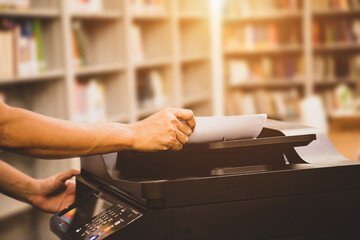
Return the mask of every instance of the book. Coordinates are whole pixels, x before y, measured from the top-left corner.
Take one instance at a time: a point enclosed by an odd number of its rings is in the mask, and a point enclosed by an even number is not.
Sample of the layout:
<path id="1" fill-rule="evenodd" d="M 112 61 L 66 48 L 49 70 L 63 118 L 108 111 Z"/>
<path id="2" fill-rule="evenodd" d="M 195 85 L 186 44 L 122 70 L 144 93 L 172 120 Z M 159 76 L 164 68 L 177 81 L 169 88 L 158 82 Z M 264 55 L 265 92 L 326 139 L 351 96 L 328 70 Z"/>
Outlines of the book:
<path id="1" fill-rule="evenodd" d="M 87 86 L 86 93 L 86 100 L 87 106 L 86 104 L 87 114 L 87 121 L 90 122 L 102 122 L 106 121 L 106 113 L 105 92 L 105 87 L 103 83 L 95 79 L 91 79 L 88 84 Z"/>
<path id="2" fill-rule="evenodd" d="M 87 66 L 87 58 L 85 44 L 85 36 L 84 32 L 82 28 L 82 23 L 79 21 L 75 21 L 72 23 L 73 39 L 74 39 L 73 44 L 73 57 L 75 65 L 75 67 L 83 67 Z M 78 65 L 76 61 L 77 61 L 80 60 L 80 64 Z"/>
<path id="3" fill-rule="evenodd" d="M 251 16 L 258 15 L 275 14 L 280 12 L 284 12 L 295 11 L 299 10 L 299 0 L 269 0 L 265 1 L 261 0 L 228 0 L 225 4 L 223 9 L 224 15 L 229 17 L 236 16 Z"/>
<path id="4" fill-rule="evenodd" d="M 243 60 L 230 60 L 228 64 L 229 72 L 229 80 L 231 85 L 235 85 L 240 84 L 246 82 L 250 80 L 250 71 L 249 66 L 247 61 Z"/>
<path id="5" fill-rule="evenodd" d="M 1 78 L 5 78 L 6 76 L 6 67 L 5 67 L 7 59 L 4 57 L 6 57 L 4 53 L 5 53 L 6 49 L 5 51 L 5 32 L 4 30 L 0 30 L 0 80 L 1 82 Z"/>
<path id="6" fill-rule="evenodd" d="M 130 3 L 130 8 L 133 14 L 155 14 L 164 13 L 165 11 L 165 1 L 163 0 L 131 0 Z"/>
<path id="7" fill-rule="evenodd" d="M 46 64 L 43 35 L 42 30 L 42 25 L 40 21 L 36 19 L 32 20 L 16 20 L 4 18 L 0 20 L 0 28 L 2 41 L 2 45 L 4 48 L 0 53 L 1 62 L 5 62 L 1 66 L 0 77 L 10 77 L 36 75 L 46 70 Z"/>
<path id="8" fill-rule="evenodd" d="M 7 10 L 11 9 L 25 11 L 29 9 L 31 4 L 30 0 L 0 0 L 0 10 L 2 9 Z"/>
<path id="9" fill-rule="evenodd" d="M 228 101 L 230 102 L 228 110 L 228 114 L 231 115 L 239 115 L 250 114 L 254 114 L 256 113 L 256 109 L 255 102 L 253 95 L 250 93 L 244 93 L 239 91 L 235 91 L 230 94 Z"/>
<path id="10" fill-rule="evenodd" d="M 335 21 L 331 20 L 326 22 L 314 21 L 312 24 L 312 40 L 314 45 L 327 44 L 351 44 L 360 43 L 360 19 L 341 19 L 343 20 Z"/>
<path id="11" fill-rule="evenodd" d="M 164 106 L 166 102 L 168 95 L 167 91 L 166 80 L 163 75 L 161 71 L 157 70 L 151 70 L 147 71 L 143 71 L 138 74 L 137 79 L 137 94 L 138 104 L 139 108 L 143 109 L 152 108 L 160 108 Z"/>
<path id="12" fill-rule="evenodd" d="M 88 122 L 101 122 L 106 121 L 106 108 L 105 89 L 105 85 L 98 79 L 91 79 L 86 81 L 82 81 L 76 80 L 74 88 L 74 93 L 75 121 Z"/>
<path id="13" fill-rule="evenodd" d="M 82 67 L 82 63 L 80 55 L 79 48 L 77 42 L 76 36 L 74 31 L 71 31 L 71 35 L 72 51 L 72 57 L 73 67 L 76 69 L 80 69 Z"/>
<path id="14" fill-rule="evenodd" d="M 224 41 L 225 49 L 229 51 L 239 51 L 248 50 L 248 51 L 272 49 L 276 48 L 280 46 L 299 46 L 301 41 L 300 42 L 300 37 L 299 28 L 291 26 L 290 29 L 288 25 L 279 23 L 269 23 L 265 22 L 263 23 L 256 23 L 258 24 L 249 23 L 238 25 L 231 25 L 226 27 L 224 33 Z"/>
<path id="15" fill-rule="evenodd" d="M 87 85 L 85 82 L 81 81 L 75 81 L 74 92 L 75 96 L 74 97 L 74 102 L 75 116 L 74 120 L 76 121 L 83 122 L 87 121 L 87 113 L 86 94 L 86 89 Z"/>
<path id="16" fill-rule="evenodd" d="M 100 12 L 104 9 L 103 8 L 102 0 L 72 0 L 70 1 L 69 2 L 69 11 L 73 13 L 93 13 Z"/>
<path id="17" fill-rule="evenodd" d="M 160 108 L 164 106 L 166 101 L 166 96 L 165 92 L 164 81 L 163 77 L 159 71 L 155 70 L 151 70 L 149 73 L 150 85 L 152 89 L 153 95 L 153 104 L 155 108 Z"/>
<path id="18" fill-rule="evenodd" d="M 137 25 L 133 23 L 130 29 L 130 36 L 132 40 L 130 44 L 130 46 L 132 54 L 131 53 L 132 58 L 131 60 L 135 63 L 139 63 L 143 62 L 145 57 L 144 54 L 142 36 L 142 32 L 140 26 Z"/>
<path id="19" fill-rule="evenodd" d="M 35 39 L 36 47 L 36 51 L 35 54 L 36 58 L 35 60 L 37 63 L 39 72 L 44 72 L 46 68 L 46 63 L 45 59 L 44 46 L 43 34 L 41 24 L 39 20 L 37 19 L 36 19 L 32 21 L 33 38 L 34 37 Z"/>

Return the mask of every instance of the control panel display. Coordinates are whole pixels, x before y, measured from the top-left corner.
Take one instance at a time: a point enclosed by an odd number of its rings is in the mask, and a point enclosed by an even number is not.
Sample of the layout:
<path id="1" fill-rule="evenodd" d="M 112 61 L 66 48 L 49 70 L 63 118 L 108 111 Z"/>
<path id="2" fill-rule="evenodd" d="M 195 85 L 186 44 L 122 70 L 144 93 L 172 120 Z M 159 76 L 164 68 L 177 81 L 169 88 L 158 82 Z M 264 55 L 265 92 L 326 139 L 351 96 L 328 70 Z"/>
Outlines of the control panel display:
<path id="1" fill-rule="evenodd" d="M 103 199 L 93 195 L 84 201 L 79 205 L 77 207 L 73 208 L 66 212 L 61 216 L 59 217 L 62 219 L 67 223 L 75 228 L 82 225 L 87 221 L 100 213 L 108 208 L 112 206 L 112 204 L 108 202 Z"/>
<path id="2" fill-rule="evenodd" d="M 83 240 L 100 240 L 105 239 L 114 233 L 142 216 L 142 214 L 127 204 L 116 198 L 111 197 L 106 194 L 102 194 L 101 197 L 93 193 L 90 197 L 75 204 L 69 209 L 57 216 L 58 221 L 55 221 L 56 226 L 70 239 Z"/>

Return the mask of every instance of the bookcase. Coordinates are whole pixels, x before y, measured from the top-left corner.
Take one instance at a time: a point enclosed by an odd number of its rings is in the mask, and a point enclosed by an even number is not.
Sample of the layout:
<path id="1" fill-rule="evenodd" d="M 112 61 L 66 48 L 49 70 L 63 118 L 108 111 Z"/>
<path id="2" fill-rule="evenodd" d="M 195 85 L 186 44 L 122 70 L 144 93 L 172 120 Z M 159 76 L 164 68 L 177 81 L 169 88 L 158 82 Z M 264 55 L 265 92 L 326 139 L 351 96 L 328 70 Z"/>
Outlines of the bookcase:
<path id="1" fill-rule="evenodd" d="M 30 65 L 36 63 L 36 71 L 19 74 L 18 69 L 22 63 L 20 57 L 16 66 L 10 66 L 11 70 L 5 77 L 0 74 L 0 91 L 6 95 L 6 100 L 9 105 L 23 108 L 49 116 L 76 121 L 110 121 L 130 123 L 144 118 L 167 106 L 192 108 L 196 115 L 213 115 L 212 78 L 212 65 L 210 39 L 210 9 L 206 0 L 170 0 L 148 1 L 149 5 L 144 5 L 143 1 L 129 0 L 101 0 L 90 6 L 81 5 L 74 0 L 28 0 L 26 6 L 6 6 L 0 0 L 0 20 L 12 23 L 11 27 L 7 28 L 0 27 L 0 32 L 10 32 L 15 35 L 14 26 L 20 26 L 20 36 L 24 37 L 21 32 L 26 24 L 32 27 L 35 21 L 40 23 L 42 36 L 34 40 L 43 42 L 41 60 L 39 56 L 40 47 L 36 50 L 37 58 L 28 60 Z M 38 178 L 47 177 L 71 167 L 79 167 L 78 159 L 59 160 L 53 161 L 28 158 L 5 152 L 0 152 L 1 158 L 32 176 Z M 37 216 L 42 229 L 49 229 L 44 218 L 50 217 L 33 210 L 19 202 L 0 196 L 1 207 L 0 221 L 6 221 L 6 217 L 13 216 L 20 219 L 30 213 Z M 48 232 L 45 237 L 39 233 L 37 239 L 53 239 Z M 40 69 L 39 61 L 44 61 L 44 67 Z M 31 38 L 28 43 L 31 52 Z"/>
<path id="2" fill-rule="evenodd" d="M 246 1 L 228 0 L 224 3 L 222 28 L 223 36 L 223 53 L 225 90 L 226 94 L 226 114 L 241 114 L 267 112 L 271 118 L 292 121 L 300 121 L 301 115 L 300 103 L 302 99 L 313 94 L 320 96 L 326 109 L 327 116 L 330 120 L 337 117 L 346 115 L 350 117 L 358 114 L 359 103 L 355 103 L 356 90 L 359 86 L 359 74 L 355 72 L 359 67 L 360 13 L 360 2 L 356 0 L 346 0 L 332 1 L 328 0 L 316 1 L 302 0 L 274 1 Z"/>
<path id="3" fill-rule="evenodd" d="M 300 117 L 299 100 L 314 93 L 321 96 L 331 119 L 343 114 L 358 116 L 346 102 L 335 103 L 344 107 L 333 106 L 339 96 L 349 95 L 359 89 L 359 70 L 360 40 L 359 28 L 360 4 L 358 0 L 319 1 L 301 0 L 222 0 L 158 0 L 154 1 L 126 0 L 91 0 L 92 6 L 77 5 L 77 0 L 28 0 L 29 5 L 24 7 L 4 6 L 0 0 L 0 20 L 11 19 L 11 24 L 27 24 L 33 26 L 40 23 L 43 46 L 40 62 L 44 62 L 45 66 L 30 74 L 12 70 L 0 75 L 0 92 L 4 92 L 10 105 L 24 108 L 50 116 L 76 121 L 111 121 L 129 123 L 142 119 L 167 106 L 191 108 L 197 116 L 220 114 L 240 114 L 268 112 L 270 117 L 290 121 L 298 121 Z M 78 159 L 50 161 L 30 159 L 6 152 L 0 152 L 0 158 L 36 177 L 47 177 L 70 167 L 78 167 Z M 25 205 L 1 196 L 0 220 L 11 215 L 20 221 L 24 214 L 35 213 Z M 48 229 L 46 215 L 36 212 L 42 229 Z M 214 20 L 213 11 L 217 11 L 222 18 Z M 40 235 L 35 239 L 53 239 L 49 234 L 44 237 Z M 216 9 L 210 9 L 213 2 L 218 2 Z M 335 16 L 339 22 L 333 24 Z M 215 32 L 219 25 L 220 33 Z M 1 24 L 0 34 L 4 32 Z"/>

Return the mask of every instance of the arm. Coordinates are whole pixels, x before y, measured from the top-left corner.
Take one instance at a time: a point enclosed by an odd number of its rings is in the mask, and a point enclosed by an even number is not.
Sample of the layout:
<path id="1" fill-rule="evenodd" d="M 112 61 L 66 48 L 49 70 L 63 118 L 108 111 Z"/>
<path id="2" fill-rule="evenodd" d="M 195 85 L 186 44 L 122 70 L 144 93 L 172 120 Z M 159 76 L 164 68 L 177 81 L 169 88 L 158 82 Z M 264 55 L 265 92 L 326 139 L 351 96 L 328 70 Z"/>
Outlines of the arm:
<path id="1" fill-rule="evenodd" d="M 44 211 L 51 212 L 56 212 L 63 209 L 75 201 L 75 183 L 67 180 L 72 177 L 79 174 L 80 172 L 76 170 L 69 170 L 52 177 L 46 179 L 38 180 L 32 178 L 26 175 L 7 164 L 1 161 L 0 162 L 0 192 L 19 200 L 30 204 Z"/>
<path id="2" fill-rule="evenodd" d="M 56 119 L 44 116 L 26 110 L 10 107 L 0 100 L 0 148 L 32 156 L 46 158 L 62 158 L 76 156 L 96 154 L 124 150 L 152 151 L 165 150 L 180 150 L 187 141 L 195 126 L 195 122 L 192 111 L 183 109 L 167 108 L 142 121 L 132 124 L 108 123 L 80 123 Z"/>

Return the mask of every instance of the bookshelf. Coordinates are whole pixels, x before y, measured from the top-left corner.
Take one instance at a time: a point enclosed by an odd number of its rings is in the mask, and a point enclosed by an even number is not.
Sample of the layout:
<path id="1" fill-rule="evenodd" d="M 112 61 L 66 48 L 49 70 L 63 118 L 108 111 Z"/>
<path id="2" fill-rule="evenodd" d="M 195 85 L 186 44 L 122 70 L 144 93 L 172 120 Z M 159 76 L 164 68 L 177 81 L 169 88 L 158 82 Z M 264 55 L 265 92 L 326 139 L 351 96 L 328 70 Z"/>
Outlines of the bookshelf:
<path id="1" fill-rule="evenodd" d="M 339 116 L 343 119 L 348 118 L 359 115 L 355 104 L 349 104 L 345 101 L 351 101 L 355 102 L 356 89 L 359 88 L 359 75 L 356 69 L 360 68 L 356 60 L 360 58 L 360 14 L 360 3 L 357 1 L 339 1 L 339 5 L 338 3 L 327 1 L 322 2 L 312 2 L 311 8 L 312 16 L 312 39 L 314 66 L 313 70 L 314 74 L 313 85 L 314 91 L 322 97 L 330 122 L 334 119 L 337 120 Z M 336 22 L 333 20 L 336 16 Z"/>
<path id="2" fill-rule="evenodd" d="M 266 6 L 262 6 L 260 1 L 235 1 L 229 0 L 224 3 L 222 22 L 224 80 L 226 96 L 226 114 L 251 114 L 265 112 L 272 118 L 290 121 L 299 118 L 297 98 L 302 97 L 305 93 L 305 73 L 303 65 L 305 54 L 305 42 L 303 38 L 304 6 L 301 1 L 267 1 Z"/>
<path id="3" fill-rule="evenodd" d="M 147 1 L 150 5 L 137 5 L 143 1 L 121 0 L 100 0 L 100 8 L 78 5 L 72 0 L 29 0 L 30 5 L 23 8 L 0 8 L 0 19 L 10 19 L 15 22 L 30 21 L 37 21 L 41 23 L 44 59 L 46 66 L 44 70 L 31 74 L 0 76 L 0 92 L 5 93 L 8 104 L 27 109 L 49 116 L 76 121 L 108 121 L 130 123 L 144 118 L 167 106 L 192 108 L 196 115 L 213 115 L 212 76 L 212 64 L 210 40 L 210 11 L 207 0 L 171 0 Z M 78 159 L 47 161 L 22 157 L 4 152 L 0 152 L 1 158 L 22 170 L 26 169 L 31 176 L 40 178 L 49 176 L 71 167 L 79 168 Z M 23 215 L 34 210 L 6 197 L 0 199 L 2 204 L 0 219 L 4 219 L 10 216 L 21 219 Z M 40 218 L 35 222 L 44 222 L 48 215 L 35 214 Z M 143 102 L 144 96 L 142 84 L 151 89 L 145 95 L 147 99 Z M 89 102 L 88 95 L 97 96 Z M 99 109 L 91 105 L 101 105 Z M 93 117 L 96 112 L 100 118 Z"/>
<path id="4" fill-rule="evenodd" d="M 210 6 L 206 0 L 198 0 L 194 1 L 188 0 L 176 0 L 177 10 L 175 14 L 178 32 L 176 35 L 178 44 L 178 60 L 180 64 L 181 90 L 181 106 L 192 109 L 196 115 L 213 115 L 215 111 L 213 103 L 213 90 L 212 81 L 213 77 L 211 51 L 211 43 L 209 39 L 211 35 L 210 10 Z"/>
<path id="5" fill-rule="evenodd" d="M 270 117 L 285 120 L 299 120 L 299 100 L 314 93 L 321 95 L 327 108 L 329 118 L 338 118 L 344 116 L 336 112 L 330 104 L 339 92 L 337 88 L 343 84 L 342 92 L 354 92 L 359 86 L 359 78 L 352 65 L 357 64 L 360 53 L 360 42 L 331 41 L 331 42 L 314 41 L 315 35 L 321 34 L 324 28 L 335 17 L 345 24 L 351 23 L 358 24 L 360 6 L 334 8 L 329 5 L 317 7 L 318 2 L 327 3 L 331 1 L 290 0 L 278 1 L 285 5 L 279 7 L 272 4 L 272 0 L 224 0 L 224 6 L 210 7 L 213 1 L 205 0 L 164 0 L 148 1 L 120 0 L 100 0 L 101 7 L 76 6 L 76 0 L 31 0 L 26 9 L 0 8 L 0 18 L 12 19 L 16 22 L 37 20 L 41 25 L 46 69 L 32 74 L 14 74 L 0 77 L 0 91 L 5 93 L 9 104 L 24 108 L 50 116 L 77 121 L 109 121 L 129 123 L 142 119 L 167 106 L 192 108 L 197 116 L 222 114 L 226 108 L 226 114 L 269 112 Z M 36 177 L 45 177 L 78 164 L 77 160 L 49 161 L 31 160 L 18 156 L 14 157 L 0 152 L 2 158 L 13 164 L 19 163 L 19 169 L 30 169 L 29 174 Z M 13 201 L 5 203 L 7 216 L 17 214 L 19 210 L 28 211 Z M 348 71 L 328 74 L 325 65 L 347 65 Z M 244 38 L 249 32 L 260 32 L 263 36 L 258 42 L 252 42 Z M 88 91 L 98 97 L 90 105 L 101 105 L 100 109 L 85 104 Z M 231 65 L 247 74 L 232 76 Z M 242 101 L 251 108 L 240 106 L 229 106 Z M 314 32 L 314 22 L 319 22 L 319 33 Z M 222 14 L 222 19 L 215 19 L 212 15 Z M 101 118 L 91 118 L 95 113 L 100 113 Z M 351 114 L 346 116 L 359 116 L 355 113 Z M 243 5 L 251 2 L 250 7 Z M 354 33 L 359 34 L 355 27 Z"/>
<path id="6" fill-rule="evenodd" d="M 227 0 L 224 5 L 222 26 L 223 38 L 223 55 L 225 90 L 227 102 L 241 102 L 244 97 L 254 108 L 249 112 L 260 113 L 259 109 L 266 110 L 258 105 L 264 105 L 257 95 L 261 94 L 263 99 L 268 99 L 275 110 L 269 117 L 293 121 L 300 121 L 301 114 L 299 106 L 299 102 L 305 97 L 314 94 L 320 95 L 327 110 L 328 119 L 334 118 L 337 106 L 333 106 L 340 94 L 354 94 L 359 85 L 355 71 L 360 52 L 359 43 L 360 20 L 359 16 L 360 4 L 357 0 L 329 1 L 292 0 L 286 1 L 267 1 L 266 6 L 261 5 L 262 1 L 243 1 Z M 285 97 L 281 102 L 277 92 L 293 92 L 297 92 L 292 109 L 297 109 L 296 118 L 292 113 L 289 118 L 281 114 L 277 114 L 276 108 L 283 109 L 289 99 Z M 239 114 L 243 108 L 239 106 L 238 111 L 234 110 L 234 103 L 226 105 L 227 114 Z M 286 68 L 275 74 L 278 60 Z M 293 36 L 287 39 L 283 37 L 283 32 Z M 234 69 L 241 69 L 242 74 Z M 234 93 L 236 100 L 231 100 Z M 275 64 L 269 65 L 270 60 Z M 291 32 L 293 28 L 298 32 Z M 280 60 L 292 56 L 287 60 Z M 355 109 L 352 114 L 357 114 Z M 294 60 L 295 64 L 289 64 Z M 289 72 L 282 75 L 281 72 Z M 270 97 L 264 95 L 271 95 L 276 94 Z M 339 112 L 343 111 L 340 106 Z"/>

